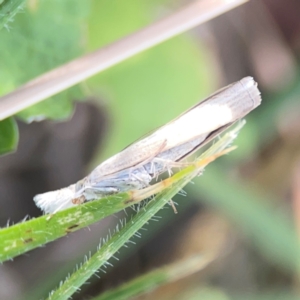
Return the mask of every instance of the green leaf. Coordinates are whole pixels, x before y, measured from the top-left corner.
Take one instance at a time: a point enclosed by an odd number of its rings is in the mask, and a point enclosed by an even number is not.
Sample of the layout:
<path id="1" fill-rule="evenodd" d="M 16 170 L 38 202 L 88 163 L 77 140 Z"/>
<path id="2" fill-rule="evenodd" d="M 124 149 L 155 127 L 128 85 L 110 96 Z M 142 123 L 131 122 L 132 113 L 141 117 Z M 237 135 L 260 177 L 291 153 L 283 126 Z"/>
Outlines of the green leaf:
<path id="1" fill-rule="evenodd" d="M 19 133 L 18 132 L 18 127 L 16 121 L 12 118 L 8 118 L 0 122 L 0 155 L 10 152 L 15 150 L 18 144 Z"/>
<path id="2" fill-rule="evenodd" d="M 27 1 L 23 0 L 0 0 L 0 30 L 4 27 L 8 29 L 9 29 L 9 22 L 12 22 L 15 15 L 22 10 L 23 4 Z"/>
<path id="3" fill-rule="evenodd" d="M 68 90 L 60 93 L 54 96 L 32 106 L 18 113 L 17 116 L 23 120 L 29 123 L 33 121 L 41 121 L 45 119 L 62 120 L 66 119 L 71 116 L 75 108 L 74 105 L 74 101 L 81 92 L 78 88 L 79 87 L 75 87 Z M 74 95 L 74 98 L 71 96 Z"/>
<path id="4" fill-rule="evenodd" d="M 81 44 L 82 30 L 82 24 L 88 14 L 89 8 L 89 1 L 71 0 L 60 1 L 58 0 L 43 0 L 45 1 L 30 2 L 22 14 L 17 15 L 13 24 L 13 28 L 9 31 L 0 31 L 0 42 L 0 77 L 1 81 L 0 94 L 5 94 L 15 89 L 22 84 L 49 70 L 53 69 L 59 65 L 71 60 L 83 53 L 83 45 Z M 63 92 L 58 95 L 31 107 L 19 113 L 18 116 L 29 123 L 34 120 L 38 121 L 46 118 L 55 119 L 62 119 L 68 117 L 73 111 L 73 101 L 83 96 L 80 88 L 77 86 Z"/>

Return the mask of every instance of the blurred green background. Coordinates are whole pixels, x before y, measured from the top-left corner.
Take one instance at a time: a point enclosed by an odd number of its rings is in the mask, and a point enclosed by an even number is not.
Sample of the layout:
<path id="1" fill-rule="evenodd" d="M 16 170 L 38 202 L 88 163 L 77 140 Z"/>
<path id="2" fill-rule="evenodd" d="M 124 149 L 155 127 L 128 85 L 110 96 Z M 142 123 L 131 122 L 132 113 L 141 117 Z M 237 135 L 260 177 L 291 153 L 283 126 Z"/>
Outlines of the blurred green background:
<path id="1" fill-rule="evenodd" d="M 32 201 L 34 194 L 63 187 L 80 179 L 104 159 L 119 151 L 141 136 L 170 120 L 217 89 L 249 75 L 255 78 L 262 93 L 263 104 L 247 118 L 247 123 L 236 141 L 237 150 L 208 167 L 204 174 L 185 188 L 187 196 L 178 195 L 174 201 L 178 203 L 178 215 L 170 208 L 162 210 L 160 221 L 151 223 L 136 244 L 119 252 L 120 261 L 101 275 L 101 279 L 94 278 L 73 299 L 86 299 L 154 268 L 196 253 L 218 251 L 222 254 L 213 264 L 201 272 L 142 296 L 144 299 L 299 299 L 299 276 L 291 266 L 298 263 L 291 260 L 293 251 L 289 242 L 294 229 L 299 229 L 300 173 L 300 92 L 299 69 L 300 37 L 300 2 L 296 0 L 256 0 L 244 5 L 194 29 L 127 60 L 76 86 L 19 113 L 17 117 L 20 138 L 17 152 L 0 158 L 0 221 L 1 226 L 21 221 L 26 215 L 37 216 L 41 214 Z M 29 0 L 24 7 L 0 33 L 0 95 L 5 94 L 38 75 L 74 58 L 113 42 L 161 18 L 186 5 L 190 1 L 136 0 L 119 1 L 111 0 L 64 0 Z M 0 299 L 39 299 L 58 284 L 74 267 L 88 251 L 96 249 L 100 237 L 106 236 L 109 228 L 114 228 L 118 215 L 27 254 L 0 266 Z M 14 119 L 0 122 L 0 131 L 10 127 L 15 134 L 12 145 L 16 144 L 17 131 Z"/>

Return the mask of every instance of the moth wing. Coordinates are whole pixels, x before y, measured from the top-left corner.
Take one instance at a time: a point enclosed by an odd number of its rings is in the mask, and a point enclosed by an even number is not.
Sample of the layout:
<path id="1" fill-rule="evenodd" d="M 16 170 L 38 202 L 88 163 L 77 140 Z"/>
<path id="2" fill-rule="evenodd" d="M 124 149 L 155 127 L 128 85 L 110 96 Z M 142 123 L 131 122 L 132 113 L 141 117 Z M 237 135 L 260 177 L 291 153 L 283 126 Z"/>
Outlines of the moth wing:
<path id="1" fill-rule="evenodd" d="M 166 139 L 160 139 L 158 140 L 151 135 L 147 137 L 132 144 L 119 153 L 113 156 L 102 163 L 92 171 L 88 177 L 90 182 L 96 182 L 104 177 L 110 176 L 118 173 L 124 170 L 133 168 L 147 163 L 148 162 L 163 150 L 166 143 Z"/>

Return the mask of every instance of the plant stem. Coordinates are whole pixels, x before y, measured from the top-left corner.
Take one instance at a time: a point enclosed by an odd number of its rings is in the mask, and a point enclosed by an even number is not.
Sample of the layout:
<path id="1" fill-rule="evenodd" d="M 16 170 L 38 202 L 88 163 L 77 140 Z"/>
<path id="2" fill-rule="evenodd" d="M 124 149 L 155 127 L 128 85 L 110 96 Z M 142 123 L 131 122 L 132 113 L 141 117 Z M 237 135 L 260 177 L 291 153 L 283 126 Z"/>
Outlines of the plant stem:
<path id="1" fill-rule="evenodd" d="M 14 91 L 0 98 L 0 121 L 19 112 L 24 109 L 45 99 L 74 85 L 122 61 L 173 37 L 213 18 L 247 1 L 248 0 L 201 0 L 193 3 L 174 13 L 168 17 L 153 24 L 114 43 L 70 62 L 42 75 L 26 84 Z"/>

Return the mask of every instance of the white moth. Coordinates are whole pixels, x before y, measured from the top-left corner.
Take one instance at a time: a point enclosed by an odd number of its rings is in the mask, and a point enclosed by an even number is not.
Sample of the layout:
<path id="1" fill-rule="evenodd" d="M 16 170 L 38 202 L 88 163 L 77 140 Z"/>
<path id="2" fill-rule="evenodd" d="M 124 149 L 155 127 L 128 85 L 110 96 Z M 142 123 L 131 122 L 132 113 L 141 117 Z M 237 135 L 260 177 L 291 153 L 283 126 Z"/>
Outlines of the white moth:
<path id="1" fill-rule="evenodd" d="M 261 103 L 260 93 L 255 82 L 252 77 L 247 77 L 220 90 L 188 110 L 173 120 L 142 139 L 137 141 L 120 152 L 102 163 L 83 179 L 65 188 L 37 195 L 33 198 L 35 202 L 45 213 L 52 213 L 88 201 L 98 199 L 111 194 L 144 188 L 149 185 L 153 178 L 175 166 L 178 162 L 187 157 L 232 124 L 246 115 Z"/>

